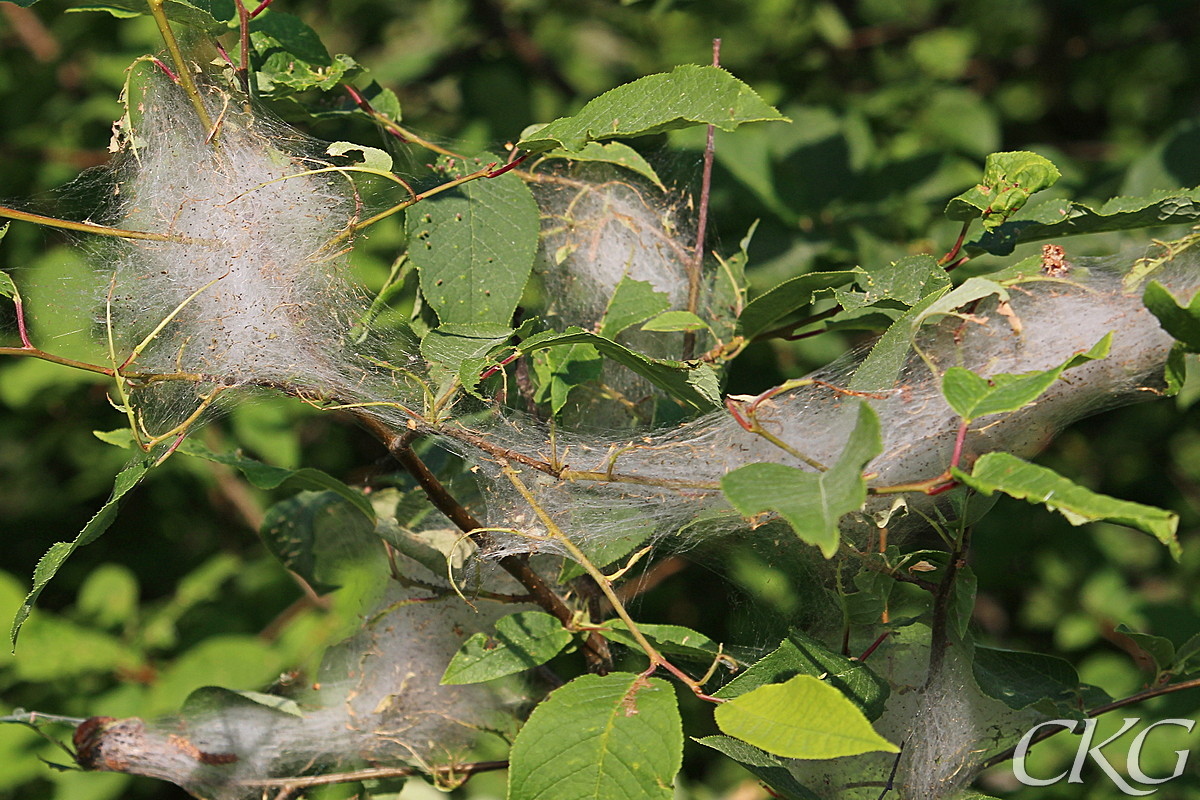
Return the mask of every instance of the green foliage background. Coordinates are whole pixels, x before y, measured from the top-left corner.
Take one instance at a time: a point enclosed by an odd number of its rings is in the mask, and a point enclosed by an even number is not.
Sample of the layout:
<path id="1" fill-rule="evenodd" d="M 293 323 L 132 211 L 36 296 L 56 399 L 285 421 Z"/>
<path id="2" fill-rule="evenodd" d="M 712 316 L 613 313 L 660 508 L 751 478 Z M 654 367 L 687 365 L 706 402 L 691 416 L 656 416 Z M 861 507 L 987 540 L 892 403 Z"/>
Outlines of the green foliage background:
<path id="1" fill-rule="evenodd" d="M 514 140 L 529 121 L 554 119 L 614 85 L 682 63 L 708 63 L 712 37 L 722 37 L 721 62 L 796 122 L 718 135 L 713 238 L 730 250 L 755 219 L 762 219 L 751 250 L 751 286 L 760 290 L 810 269 L 883 263 L 907 254 L 948 250 L 959 228 L 941 215 L 946 200 L 976 182 L 985 154 L 1029 148 L 1053 159 L 1065 175 L 1050 193 L 1083 201 L 1200 184 L 1200 14 L 1193 3 L 870 0 L 837 3 L 802 0 L 578 0 L 275 0 L 319 30 L 331 51 L 351 54 L 399 97 L 406 124 L 435 139 L 487 147 Z M 131 498 L 110 534 L 69 564 L 44 594 L 22 638 L 20 659 L 0 651 L 1 712 L 17 706 L 68 714 L 154 715 L 175 709 L 190 690 L 206 683 L 258 689 L 313 654 L 340 622 L 308 602 L 253 534 L 270 499 L 208 461 L 173 459 Z M 1176 566 L 1153 541 L 1113 525 L 1074 530 L 1058 517 L 1013 501 L 986 519 L 974 537 L 972 562 L 982 588 L 975 622 L 997 642 L 1069 657 L 1084 679 L 1120 697 L 1151 679 L 1143 651 L 1115 629 L 1121 624 L 1181 641 L 1200 627 L 1200 552 L 1194 536 L 1200 510 L 1200 436 L 1194 390 L 1175 399 L 1107 414 L 1065 433 L 1042 460 L 1099 491 L 1180 511 L 1183 560 Z M 0 4 L 0 194 L 62 209 L 50 191 L 104 161 L 125 68 L 134 57 L 161 47 L 150 19 L 118 20 L 102 13 L 64 13 L 65 2 L 46 0 L 30 9 Z M 125 456 L 88 433 L 115 427 L 103 385 L 48 364 L 13 359 L 0 364 L 0 620 L 19 604 L 34 564 L 50 542 L 70 539 L 102 503 Z M 720 578 L 701 565 L 676 573 L 642 602 L 642 619 L 696 626 L 713 638 L 773 644 L 804 611 L 786 577 L 752 552 L 738 552 Z M 264 401 L 239 408 L 201 434 L 212 449 L 242 448 L 274 464 L 318 466 L 348 481 L 368 480 L 389 469 L 377 444 L 348 424 L 289 403 Z M 71 292 L 85 268 L 61 234 L 17 225 L 0 248 L 0 266 L 21 281 L 38 338 L 70 347 L 92 325 L 86 303 Z M 0 797 L 92 799 L 182 796 L 171 787 L 125 776 L 51 772 L 35 756 L 65 759 L 23 728 L 0 726 Z M 848 341 L 829 336 L 803 342 L 754 345 L 735 365 L 730 391 L 758 391 L 840 354 Z M 682 797 L 730 797 L 747 775 L 698 747 L 686 752 Z M 643 146 L 674 181 L 694 188 L 702 138 L 692 131 Z M 374 232 L 355 259 L 364 283 L 381 284 L 399 231 Z M 318 138 L 379 143 L 370 125 L 332 118 L 309 129 Z M 1120 796 L 1098 775 L 1090 784 L 1013 792 L 1012 797 Z M 1149 703 L 1147 717 L 1197 717 L 1200 691 Z M 1073 252 L 1111 252 L 1146 235 L 1097 235 L 1072 244 Z M 1074 754 L 1066 741 L 1043 744 L 1032 770 L 1042 775 Z M 461 797 L 499 796 L 503 784 L 485 775 L 458 792 Z M 1195 768 L 1159 796 L 1200 797 Z M 1001 767 L 993 792 L 1018 789 Z M 2 306 L 0 327 L 14 329 L 8 305 Z"/>

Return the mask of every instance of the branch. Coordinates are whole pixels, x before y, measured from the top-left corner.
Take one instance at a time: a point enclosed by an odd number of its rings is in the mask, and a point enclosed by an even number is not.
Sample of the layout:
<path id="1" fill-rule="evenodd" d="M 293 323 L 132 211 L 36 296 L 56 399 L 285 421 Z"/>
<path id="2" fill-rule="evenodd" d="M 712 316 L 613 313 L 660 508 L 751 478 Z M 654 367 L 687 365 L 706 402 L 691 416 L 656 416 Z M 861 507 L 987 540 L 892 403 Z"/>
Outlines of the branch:
<path id="1" fill-rule="evenodd" d="M 482 772 L 506 769 L 509 762 L 505 760 L 478 762 L 435 768 L 428 772 L 415 767 L 385 767 L 367 768 L 350 772 L 311 776 L 284 778 L 276 778 L 240 781 L 239 785 L 251 787 L 294 789 L 386 778 L 405 777 L 427 774 L 432 774 L 439 777 L 453 778 L 457 776 L 470 776 Z"/>

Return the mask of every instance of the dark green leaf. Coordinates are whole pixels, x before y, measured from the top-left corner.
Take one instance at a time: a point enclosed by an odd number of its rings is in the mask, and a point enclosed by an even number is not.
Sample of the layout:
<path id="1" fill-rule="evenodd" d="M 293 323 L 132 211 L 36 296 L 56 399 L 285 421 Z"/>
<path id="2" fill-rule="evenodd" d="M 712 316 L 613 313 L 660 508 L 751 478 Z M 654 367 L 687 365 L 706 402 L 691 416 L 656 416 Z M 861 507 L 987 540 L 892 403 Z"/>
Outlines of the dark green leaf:
<path id="1" fill-rule="evenodd" d="M 1050 200 L 1031 207 L 968 245 L 995 255 L 1009 255 L 1018 244 L 1079 234 L 1133 229 L 1194 222 L 1200 218 L 1200 188 L 1186 191 L 1162 191 L 1143 197 L 1116 197 L 1096 208 L 1065 200 Z"/>
<path id="2" fill-rule="evenodd" d="M 97 513 L 90 519 L 72 542 L 59 542 L 52 545 L 37 563 L 33 575 L 32 587 L 15 615 L 10 632 L 10 640 L 14 650 L 20 630 L 41 592 L 63 564 L 77 549 L 93 542 L 107 530 L 115 519 L 121 498 L 141 482 L 152 466 L 152 461 L 139 460 L 128 465 L 116 476 L 110 497 Z"/>
<path id="3" fill-rule="evenodd" d="M 859 273 L 851 271 L 809 273 L 790 279 L 764 293 L 747 304 L 738 317 L 742 335 L 748 338 L 752 338 L 770 329 L 773 324 L 812 303 L 815 292 L 850 283 L 859 277 Z"/>
<path id="4" fill-rule="evenodd" d="M 1078 675 L 1070 663 L 1060 658 L 1042 654 L 989 648 L 977 645 L 974 651 L 974 678 L 983 692 L 1014 709 L 1022 709 L 1046 699 L 1056 702 L 1068 702 L 1077 695 L 1080 685 Z"/>
<path id="5" fill-rule="evenodd" d="M 746 517 L 772 510 L 787 520 L 801 540 L 819 547 L 828 559 L 838 550 L 840 535 L 838 524 L 843 515 L 860 509 L 866 500 L 866 485 L 861 471 L 882 449 L 878 417 L 866 403 L 860 403 L 857 422 L 838 461 L 825 472 L 810 472 L 781 464 L 767 463 L 750 464 L 727 473 L 721 480 L 722 490 L 735 508 Z"/>
<path id="6" fill-rule="evenodd" d="M 365 518 L 357 504 L 348 501 L 343 495 L 330 491 L 304 491 L 273 505 L 267 512 L 260 527 L 260 534 L 267 547 L 285 567 L 295 572 L 320 591 L 336 588 L 340 583 L 339 573 L 347 567 L 376 558 L 382 563 L 383 550 L 374 532 L 372 520 Z"/>
<path id="7" fill-rule="evenodd" d="M 997 491 L 1060 512 L 1073 525 L 1102 520 L 1123 524 L 1151 534 L 1166 546 L 1176 559 L 1180 554 L 1180 546 L 1176 538 L 1179 516 L 1172 512 L 1092 492 L 1047 468 L 1024 461 L 1008 453 L 992 452 L 981 456 L 975 463 L 971 475 L 955 468 L 953 474 L 955 479 L 988 496 Z"/>
<path id="8" fill-rule="evenodd" d="M 1116 633 L 1125 635 L 1154 660 L 1156 667 L 1159 671 L 1167 669 L 1176 662 L 1176 650 L 1174 645 L 1168 638 L 1137 632 L 1122 623 L 1115 628 Z"/>
<path id="9" fill-rule="evenodd" d="M 777 649 L 754 664 L 715 693 L 719 698 L 732 698 L 764 685 L 783 682 L 797 675 L 809 675 L 825 681 L 837 689 L 860 709 L 867 718 L 873 720 L 881 715 L 890 692 L 889 684 L 861 661 L 851 659 L 826 647 L 823 643 L 798 630 L 793 630 Z"/>
<path id="10" fill-rule="evenodd" d="M 455 192 L 431 197 L 409 211 L 406 224 L 411 243 L 409 255 L 418 268 L 422 293 L 443 323 L 477 324 L 486 323 L 509 325 L 531 271 L 540 229 L 539 211 L 528 186 L 512 172 L 490 179 L 477 179 L 458 188 Z M 485 154 L 479 161 L 481 167 L 496 159 Z"/>
<path id="11" fill-rule="evenodd" d="M 583 675 L 551 693 L 547 699 L 537 706 L 515 739 L 510 754 L 508 800 L 669 800 L 673 797 L 672 781 L 681 764 L 683 737 L 675 693 L 671 684 L 661 679 L 619 672 L 604 676 Z"/>
<path id="12" fill-rule="evenodd" d="M 738 762 L 758 778 L 770 787 L 774 795 L 785 800 L 818 800 L 817 796 L 797 781 L 792 775 L 786 764 L 779 758 L 756 747 L 734 738 L 718 735 L 712 735 L 694 739 L 694 741 L 718 751 Z"/>
<path id="13" fill-rule="evenodd" d="M 764 685 L 738 696 L 716 708 L 714 717 L 722 732 L 776 755 L 790 758 L 825 759 L 856 755 L 868 752 L 899 752 L 899 748 L 877 734 L 861 711 L 837 689 L 813 676 L 799 675 L 781 684 Z"/>
<path id="14" fill-rule="evenodd" d="M 662 653 L 666 655 L 710 662 L 721 652 L 720 646 L 704 635 L 684 626 L 661 624 L 639 624 L 638 628 L 651 644 Z M 599 632 L 607 638 L 611 640 L 640 651 L 640 646 L 630 633 L 627 625 L 621 619 L 608 621 Z"/>
<path id="15" fill-rule="evenodd" d="M 310 64 L 327 67 L 333 63 L 328 52 L 317 33 L 297 16 L 283 11 L 278 11 L 273 6 L 250 22 L 250 33 L 264 34 L 269 37 L 292 56 Z"/>
<path id="16" fill-rule="evenodd" d="M 450 685 L 480 683 L 536 667 L 550 660 L 571 642 L 572 634 L 555 618 L 541 611 L 526 611 L 506 616 L 496 622 L 494 634 L 477 633 L 468 638 L 455 654 L 446 669 L 441 682 Z"/>
<path id="17" fill-rule="evenodd" d="M 197 28 L 211 34 L 219 34 L 228 31 L 228 24 L 223 21 L 218 21 L 209 10 L 201 5 L 181 0 L 166 0 L 163 5 L 164 12 L 170 21 L 181 23 Z M 118 18 L 125 18 L 149 13 L 149 8 L 145 0 L 106 0 L 105 2 L 78 6 L 67 11 L 101 11 L 109 13 Z"/>
<path id="18" fill-rule="evenodd" d="M 539 152 L 559 147 L 569 151 L 579 151 L 590 141 L 646 135 L 702 124 L 711 124 L 728 132 L 747 122 L 786 120 L 779 112 L 766 103 L 749 87 L 719 67 L 683 65 L 670 72 L 647 76 L 612 90 L 592 100 L 575 116 L 558 119 L 523 137 L 517 147 L 530 152 Z"/>
<path id="19" fill-rule="evenodd" d="M 1111 345 L 1112 335 L 1111 331 L 1086 352 L 1074 355 L 1057 367 L 1048 370 L 1014 374 L 1000 373 L 984 378 L 962 367 L 949 367 L 943 377 L 942 392 L 950 406 L 967 422 L 987 415 L 1013 412 L 1033 402 L 1052 386 L 1067 369 L 1095 360 L 1107 357 Z"/>

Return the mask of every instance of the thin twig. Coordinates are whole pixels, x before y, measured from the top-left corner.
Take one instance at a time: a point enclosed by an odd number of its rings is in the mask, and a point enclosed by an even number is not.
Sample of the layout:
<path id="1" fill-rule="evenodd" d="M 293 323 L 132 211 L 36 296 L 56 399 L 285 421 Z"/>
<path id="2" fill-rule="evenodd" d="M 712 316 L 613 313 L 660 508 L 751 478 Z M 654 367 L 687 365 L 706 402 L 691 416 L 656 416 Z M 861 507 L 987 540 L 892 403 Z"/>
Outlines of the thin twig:
<path id="1" fill-rule="evenodd" d="M 251 779 L 238 782 L 240 786 L 253 787 L 294 789 L 386 778 L 406 777 L 427 774 L 429 771 L 409 766 L 407 767 L 383 767 L 369 768 L 348 772 L 323 775 L 285 778 Z M 436 768 L 431 772 L 436 775 L 452 778 L 456 776 L 470 776 L 482 772 L 506 769 L 509 762 L 505 760 L 478 762 Z"/>
<path id="2" fill-rule="evenodd" d="M 709 124 L 707 128 L 696 239 L 692 256 L 688 264 L 688 311 L 694 314 L 698 308 L 709 206 L 715 146 L 715 125 Z M 683 360 L 693 358 L 695 346 L 695 332 L 690 330 L 685 332 L 683 344 Z M 721 38 L 715 38 L 712 42 L 712 66 L 719 67 Z"/>

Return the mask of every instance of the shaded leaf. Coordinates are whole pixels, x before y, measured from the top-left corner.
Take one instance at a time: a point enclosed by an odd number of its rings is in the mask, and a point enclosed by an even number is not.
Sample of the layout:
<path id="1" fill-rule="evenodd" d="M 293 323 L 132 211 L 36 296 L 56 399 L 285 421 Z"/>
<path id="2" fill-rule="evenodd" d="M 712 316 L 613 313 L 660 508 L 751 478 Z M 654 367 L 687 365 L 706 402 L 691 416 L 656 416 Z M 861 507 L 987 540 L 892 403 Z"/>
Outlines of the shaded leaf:
<path id="1" fill-rule="evenodd" d="M 722 732 L 776 755 L 790 758 L 827 759 L 879 751 L 896 753 L 900 749 L 877 734 L 861 711 L 837 689 L 812 676 L 799 675 L 781 684 L 770 684 L 756 688 L 717 707 L 714 716 Z"/>
<path id="2" fill-rule="evenodd" d="M 251 20 L 249 29 L 251 33 L 265 34 L 291 55 L 313 65 L 325 67 L 331 66 L 333 62 L 328 52 L 317 33 L 296 15 L 277 10 L 273 6 L 264 13 Z"/>
<path id="3" fill-rule="evenodd" d="M 638 628 L 650 643 L 663 654 L 709 662 L 722 651 L 718 644 L 702 634 L 684 626 L 665 624 L 639 624 Z M 610 640 L 640 651 L 641 647 L 630 633 L 628 627 L 623 620 L 615 619 L 607 622 L 598 632 Z"/>
<path id="4" fill-rule="evenodd" d="M 440 683 L 450 685 L 480 683 L 536 667 L 550 660 L 571 642 L 572 636 L 557 619 L 546 613 L 538 611 L 526 611 L 505 616 L 496 622 L 494 634 L 476 633 L 469 637 L 454 655 L 444 673 Z"/>
<path id="5" fill-rule="evenodd" d="M 618 672 L 604 676 L 584 675 L 555 690 L 536 708 L 517 735 L 510 753 L 508 800 L 670 800 L 673 796 L 672 781 L 682 762 L 683 735 L 674 688 L 665 680 Z"/>
<path id="6" fill-rule="evenodd" d="M 1174 644 L 1168 638 L 1134 631 L 1123 623 L 1116 626 L 1116 633 L 1125 635 L 1147 654 L 1152 658 L 1159 671 L 1169 668 L 1176 662 L 1176 650 Z"/>
<path id="7" fill-rule="evenodd" d="M 788 280 L 757 297 L 746 304 L 738 318 L 742 336 L 752 338 L 770 329 L 773 324 L 812 303 L 815 292 L 852 283 L 860 274 L 854 271 L 832 271 L 808 273 Z"/>
<path id="8" fill-rule="evenodd" d="M 655 290 L 651 282 L 632 279 L 627 274 L 619 282 L 609 300 L 600 324 L 599 332 L 601 336 L 612 339 L 631 326 L 649 319 L 667 310 L 671 304 L 670 299 L 666 293 Z"/>
<path id="9" fill-rule="evenodd" d="M 838 461 L 825 472 L 811 472 L 781 464 L 767 463 L 750 464 L 727 473 L 721 480 L 721 487 L 733 506 L 745 517 L 773 510 L 787 520 L 801 540 L 819 547 L 828 559 L 838 550 L 840 535 L 838 524 L 843 515 L 861 509 L 866 499 L 866 485 L 861 471 L 882 449 L 879 421 L 874 411 L 866 403 L 860 403 L 856 424 Z"/>
<path id="10" fill-rule="evenodd" d="M 698 743 L 718 751 L 741 764 L 749 771 L 770 787 L 774 795 L 785 800 L 818 800 L 818 797 L 796 780 L 785 763 L 777 757 L 758 748 L 734 738 L 718 735 L 712 735 L 693 739 Z"/>
<path id="11" fill-rule="evenodd" d="M 352 563 L 383 555 L 372 520 L 364 517 L 357 505 L 349 502 L 340 494 L 329 491 L 304 491 L 273 505 L 265 514 L 259 532 L 266 546 L 286 568 L 296 573 L 320 591 L 339 587 L 339 572 Z"/>
<path id="12" fill-rule="evenodd" d="M 728 132 L 747 122 L 786 120 L 779 112 L 767 104 L 748 86 L 719 67 L 685 65 L 677 67 L 671 72 L 647 76 L 609 91 L 586 104 L 577 115 L 558 119 L 524 136 L 516 146 L 530 152 L 539 152 L 557 147 L 570 151 L 580 151 L 590 141 L 653 134 L 700 124 L 710 124 Z"/>
<path id="13" fill-rule="evenodd" d="M 955 468 L 952 473 L 956 480 L 986 495 L 999 491 L 1016 498 L 1043 505 L 1062 514 L 1073 525 L 1102 520 L 1123 524 L 1150 534 L 1167 546 L 1173 557 L 1179 558 L 1181 548 L 1175 536 L 1179 519 L 1176 513 L 1092 492 L 1047 468 L 1030 463 L 1002 451 L 983 454 L 975 463 L 971 475 Z"/>
<path id="14" fill-rule="evenodd" d="M 1200 294 L 1194 296 L 1187 306 L 1181 306 L 1165 287 L 1157 281 L 1150 281 L 1144 289 L 1143 302 L 1159 321 L 1162 327 L 1190 353 L 1200 352 Z"/>
<path id="15" fill-rule="evenodd" d="M 152 461 L 139 460 L 128 465 L 117 475 L 109 498 L 101 508 L 88 522 L 72 542 L 59 542 L 52 545 L 38 562 L 34 569 L 32 587 L 14 617 L 10 632 L 10 641 L 14 650 L 20 630 L 38 597 L 66 560 L 80 547 L 86 546 L 98 538 L 110 527 L 116 516 L 120 500 L 142 480 L 152 467 Z"/>
<path id="16" fill-rule="evenodd" d="M 228 24 L 215 18 L 208 8 L 183 0 L 165 0 L 163 7 L 164 12 L 170 21 L 181 23 L 200 29 L 210 34 L 219 34 L 229 30 Z M 126 18 L 150 13 L 145 0 L 107 0 L 102 3 L 87 4 L 69 9 L 67 11 L 102 11 L 119 18 Z"/>
<path id="17" fill-rule="evenodd" d="M 1080 685 L 1078 674 L 1070 663 L 1060 658 L 1043 654 L 991 648 L 975 645 L 973 670 L 976 681 L 983 692 L 1014 709 L 1021 709 L 1047 699 L 1053 702 L 1068 702 L 1077 695 Z"/>

